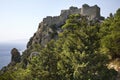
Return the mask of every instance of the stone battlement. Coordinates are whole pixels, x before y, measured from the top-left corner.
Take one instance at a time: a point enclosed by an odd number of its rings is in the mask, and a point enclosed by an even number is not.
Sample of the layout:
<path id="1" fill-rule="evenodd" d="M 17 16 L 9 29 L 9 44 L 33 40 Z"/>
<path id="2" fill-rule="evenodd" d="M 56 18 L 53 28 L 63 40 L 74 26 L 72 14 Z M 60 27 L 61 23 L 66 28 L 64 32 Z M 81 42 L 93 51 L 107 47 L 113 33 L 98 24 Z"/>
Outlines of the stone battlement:
<path id="1" fill-rule="evenodd" d="M 101 15 L 100 17 L 100 9 L 97 5 L 91 6 L 90 6 L 86 4 L 84 4 L 81 9 L 81 15 L 88 16 L 90 20 L 95 19 L 100 19 Z"/>
<path id="2" fill-rule="evenodd" d="M 80 14 L 84 16 L 88 16 L 90 20 L 95 19 L 100 19 L 101 17 L 100 13 L 100 9 L 97 5 L 91 6 L 87 5 L 89 4 L 86 4 L 82 5 L 82 8 L 72 7 L 74 6 L 71 7 L 67 10 L 61 10 L 61 16 L 64 16 L 72 14 Z"/>

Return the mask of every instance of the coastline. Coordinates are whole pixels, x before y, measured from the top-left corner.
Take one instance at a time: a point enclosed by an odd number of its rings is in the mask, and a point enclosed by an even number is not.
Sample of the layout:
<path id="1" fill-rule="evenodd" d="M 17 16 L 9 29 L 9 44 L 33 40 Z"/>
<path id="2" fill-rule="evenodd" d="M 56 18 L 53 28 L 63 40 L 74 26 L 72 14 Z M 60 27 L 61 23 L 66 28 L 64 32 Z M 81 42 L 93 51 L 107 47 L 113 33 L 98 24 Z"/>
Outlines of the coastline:
<path id="1" fill-rule="evenodd" d="M 1 69 L 5 66 L 6 66 L 10 63 L 11 59 L 11 51 L 13 48 L 17 48 L 22 56 L 22 52 L 26 49 L 26 44 L 24 43 L 21 44 L 17 43 L 0 43 L 0 69 Z"/>

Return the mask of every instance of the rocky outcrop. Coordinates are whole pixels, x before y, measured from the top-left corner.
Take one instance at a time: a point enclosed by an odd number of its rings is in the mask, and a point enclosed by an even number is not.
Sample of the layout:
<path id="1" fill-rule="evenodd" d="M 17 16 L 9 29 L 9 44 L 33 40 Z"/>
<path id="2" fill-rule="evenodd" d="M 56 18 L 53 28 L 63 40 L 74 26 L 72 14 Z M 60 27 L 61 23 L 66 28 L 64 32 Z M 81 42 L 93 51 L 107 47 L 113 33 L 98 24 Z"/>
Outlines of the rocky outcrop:
<path id="1" fill-rule="evenodd" d="M 88 16 L 89 20 L 94 19 L 101 19 L 102 17 L 100 15 L 100 9 L 97 5 L 93 6 L 90 6 L 86 4 L 85 3 L 82 7 L 82 8 L 73 7 L 73 6 L 71 7 L 67 10 L 61 10 L 61 12 L 60 16 L 50 17 L 52 16 L 47 16 L 47 17 L 43 19 L 43 21 L 39 24 L 38 29 L 33 36 L 32 38 L 31 36 L 29 43 L 28 41 L 27 48 L 28 48 L 34 44 L 39 44 L 43 46 L 44 46 L 52 39 L 57 39 L 58 34 L 62 31 L 61 27 L 65 22 L 69 15 L 74 14 L 80 14 L 84 16 Z"/>
<path id="2" fill-rule="evenodd" d="M 10 65 L 13 65 L 20 62 L 21 60 L 20 52 L 15 48 L 14 47 L 11 51 L 11 60 Z"/>
<path id="3" fill-rule="evenodd" d="M 15 71 L 15 68 L 11 68 L 11 66 L 15 66 L 17 62 L 18 64 L 21 60 L 21 56 L 19 51 L 15 48 L 14 47 L 11 51 L 11 61 L 8 65 L 3 67 L 0 71 L 0 75 L 4 73 L 10 69 L 14 69 Z"/>

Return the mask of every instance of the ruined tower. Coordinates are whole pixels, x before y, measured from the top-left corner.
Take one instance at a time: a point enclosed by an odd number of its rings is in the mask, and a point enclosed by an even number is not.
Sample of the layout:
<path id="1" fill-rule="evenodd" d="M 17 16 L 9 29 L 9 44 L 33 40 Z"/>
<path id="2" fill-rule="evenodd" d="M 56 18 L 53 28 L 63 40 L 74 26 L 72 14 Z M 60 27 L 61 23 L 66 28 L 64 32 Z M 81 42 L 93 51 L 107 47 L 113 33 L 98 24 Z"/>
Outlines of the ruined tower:
<path id="1" fill-rule="evenodd" d="M 83 4 L 85 5 L 82 5 L 81 11 L 81 15 L 86 16 L 88 16 L 90 20 L 95 19 L 100 19 L 101 15 L 100 17 L 100 8 L 96 5 L 92 6 L 86 5 L 88 4 Z"/>

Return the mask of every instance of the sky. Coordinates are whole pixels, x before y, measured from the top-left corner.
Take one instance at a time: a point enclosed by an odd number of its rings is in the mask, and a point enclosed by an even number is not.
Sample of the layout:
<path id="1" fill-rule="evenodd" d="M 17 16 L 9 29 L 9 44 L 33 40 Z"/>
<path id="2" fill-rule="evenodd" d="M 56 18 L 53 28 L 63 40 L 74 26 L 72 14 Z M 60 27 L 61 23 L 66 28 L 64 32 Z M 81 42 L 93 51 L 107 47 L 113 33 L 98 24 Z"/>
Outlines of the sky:
<path id="1" fill-rule="evenodd" d="M 120 0 L 0 0 L 0 43 L 8 43 L 6 42 L 13 43 L 27 43 L 29 41 L 30 37 L 32 37 L 35 32 L 37 31 L 39 23 L 47 16 L 56 16 L 60 15 L 61 10 L 66 9 L 67 9 L 71 6 L 75 6 L 76 7 L 81 8 L 83 4 L 87 4 L 91 6 L 93 6 L 97 4 L 101 9 L 101 15 L 105 17 L 109 16 L 109 13 L 113 13 L 114 14 L 119 7 L 120 9 Z"/>

